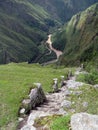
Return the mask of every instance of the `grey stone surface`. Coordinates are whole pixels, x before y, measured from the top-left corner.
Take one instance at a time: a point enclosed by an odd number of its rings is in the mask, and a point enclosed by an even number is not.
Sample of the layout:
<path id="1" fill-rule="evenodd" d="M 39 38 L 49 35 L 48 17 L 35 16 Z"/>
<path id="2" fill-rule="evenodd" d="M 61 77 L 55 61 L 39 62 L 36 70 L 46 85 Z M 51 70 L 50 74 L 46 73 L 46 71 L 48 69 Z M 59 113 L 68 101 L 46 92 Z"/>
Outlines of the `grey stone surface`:
<path id="1" fill-rule="evenodd" d="M 88 102 L 84 102 L 82 103 L 83 107 L 88 107 Z"/>
<path id="2" fill-rule="evenodd" d="M 21 127 L 21 130 L 36 130 L 36 128 L 34 127 L 29 125 L 25 125 L 22 129 Z"/>
<path id="3" fill-rule="evenodd" d="M 74 114 L 71 118 L 71 126 L 72 130 L 98 130 L 98 115 L 93 115 L 86 113 L 76 113 L 78 114 Z"/>
<path id="4" fill-rule="evenodd" d="M 22 105 L 23 103 L 23 107 L 25 108 L 25 114 L 29 112 L 30 110 L 43 103 L 46 99 L 46 97 L 43 91 L 40 83 L 37 83 L 34 85 L 38 86 L 36 88 L 32 89 L 29 95 L 30 99 L 27 99 L 23 100 Z"/>
<path id="5" fill-rule="evenodd" d="M 23 108 L 20 110 L 20 114 L 24 114 L 25 112 L 25 108 Z"/>
<path id="6" fill-rule="evenodd" d="M 73 91 L 73 94 L 78 96 L 82 94 L 82 91 Z"/>
<path id="7" fill-rule="evenodd" d="M 23 118 L 18 118 L 19 123 L 20 122 L 24 120 Z"/>
<path id="8" fill-rule="evenodd" d="M 93 87 L 98 89 L 98 84 L 94 85 L 95 86 Z"/>
<path id="9" fill-rule="evenodd" d="M 67 89 L 65 92 L 65 96 L 70 96 L 71 95 L 71 91 Z"/>
<path id="10" fill-rule="evenodd" d="M 59 79 L 55 78 L 53 80 L 53 86 L 52 87 L 54 92 L 57 92 L 58 90 L 58 80 Z"/>
<path id="11" fill-rule="evenodd" d="M 71 101 L 65 100 L 61 103 L 61 107 L 66 108 L 71 108 L 71 103 L 72 105 Z"/>

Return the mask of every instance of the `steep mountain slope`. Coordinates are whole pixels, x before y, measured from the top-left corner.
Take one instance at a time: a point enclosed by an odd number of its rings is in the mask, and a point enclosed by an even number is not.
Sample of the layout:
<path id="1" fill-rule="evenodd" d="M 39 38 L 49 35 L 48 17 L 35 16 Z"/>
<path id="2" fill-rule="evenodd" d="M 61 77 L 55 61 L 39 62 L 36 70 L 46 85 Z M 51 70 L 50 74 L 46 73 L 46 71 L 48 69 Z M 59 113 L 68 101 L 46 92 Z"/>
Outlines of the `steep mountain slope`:
<path id="1" fill-rule="evenodd" d="M 53 16 L 53 19 L 58 19 L 62 22 L 64 23 L 64 22 L 69 20 L 72 16 L 78 12 L 83 10 L 90 6 L 91 5 L 96 2 L 98 2 L 98 0 L 77 0 L 79 1 L 75 0 L 29 0 L 32 1 L 34 3 L 41 5 L 43 8 Z"/>
<path id="2" fill-rule="evenodd" d="M 49 14 L 41 7 L 37 5 L 33 5 L 29 2 L 27 0 L 21 1 L 23 0 L 4 0 L 6 1 L 1 0 L 0 3 L 0 63 L 6 63 L 12 61 L 18 62 L 21 61 L 27 61 L 31 56 L 34 60 L 36 56 L 40 54 L 39 49 L 38 47 L 43 39 L 45 39 L 47 33 L 49 29 L 49 26 L 54 26 L 54 21 L 52 21 Z"/>
<path id="3" fill-rule="evenodd" d="M 57 33 L 55 37 L 58 37 L 59 35 L 59 39 L 57 38 L 55 42 L 56 44 L 58 40 L 59 40 L 61 44 L 60 45 L 61 47 L 65 45 L 64 53 L 60 60 L 61 65 L 62 64 L 71 65 L 80 64 L 82 62 L 87 62 L 98 63 L 98 3 L 90 7 L 85 11 L 81 13 L 79 13 L 72 17 L 72 19 L 65 25 L 64 29 Z"/>
<path id="4" fill-rule="evenodd" d="M 38 61 L 35 59 L 38 59 L 40 55 L 44 54 L 45 50 L 42 41 L 46 39 L 48 33 L 50 28 L 56 26 L 60 25 L 66 21 L 70 19 L 73 14 L 84 9 L 90 5 L 96 2 L 98 0 L 78 0 L 80 1 L 72 0 L 0 0 L 0 63 L 8 63 L 13 61 L 15 62 L 28 61 L 30 58 L 30 61 Z"/>

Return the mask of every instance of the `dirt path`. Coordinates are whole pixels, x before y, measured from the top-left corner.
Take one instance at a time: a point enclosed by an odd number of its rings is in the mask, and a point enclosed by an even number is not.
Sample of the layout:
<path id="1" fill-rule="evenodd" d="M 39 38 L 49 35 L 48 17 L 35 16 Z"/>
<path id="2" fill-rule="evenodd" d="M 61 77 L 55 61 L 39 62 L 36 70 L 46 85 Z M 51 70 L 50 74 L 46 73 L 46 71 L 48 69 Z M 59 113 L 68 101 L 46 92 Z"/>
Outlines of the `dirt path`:
<path id="1" fill-rule="evenodd" d="M 57 57 L 57 60 L 60 56 L 61 55 L 64 53 L 62 51 L 56 50 L 56 49 L 52 47 L 52 43 L 51 38 L 52 35 L 50 35 L 52 34 L 48 35 L 48 40 L 46 42 L 49 46 L 50 53 L 52 51 L 54 51 Z"/>
<path id="2" fill-rule="evenodd" d="M 32 110 L 27 120 L 24 120 L 22 123 L 24 124 L 21 129 L 22 130 L 42 130 L 38 128 L 35 128 L 34 125 L 34 120 L 40 118 L 40 117 L 44 117 L 50 115 L 57 115 L 55 114 L 60 115 L 58 114 L 62 115 L 66 115 L 67 112 L 63 109 L 63 105 L 62 105 L 64 101 L 69 105 L 68 103 L 71 102 L 66 100 L 66 95 L 67 97 L 66 93 L 68 93 L 70 87 L 71 88 L 75 88 L 79 87 L 83 85 L 83 83 L 79 82 L 76 81 L 76 75 L 78 75 L 80 73 L 78 69 L 77 69 L 74 76 L 72 77 L 71 78 L 71 79 L 67 81 L 67 85 L 62 87 L 61 89 L 60 87 L 60 91 L 56 93 L 46 94 L 47 100 L 48 101 L 38 107 L 36 107 L 36 110 Z"/>

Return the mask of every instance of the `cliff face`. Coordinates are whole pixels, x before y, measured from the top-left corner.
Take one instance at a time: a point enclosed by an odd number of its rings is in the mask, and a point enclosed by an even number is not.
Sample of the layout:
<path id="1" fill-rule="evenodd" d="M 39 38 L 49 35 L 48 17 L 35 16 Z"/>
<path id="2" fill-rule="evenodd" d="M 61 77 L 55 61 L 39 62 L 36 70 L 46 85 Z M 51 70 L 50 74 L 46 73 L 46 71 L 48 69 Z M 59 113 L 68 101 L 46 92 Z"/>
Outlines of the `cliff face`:
<path id="1" fill-rule="evenodd" d="M 61 65 L 62 64 L 71 65 L 80 64 L 82 62 L 90 62 L 90 61 L 98 63 L 98 3 L 90 7 L 85 11 L 81 13 L 77 14 L 74 16 L 72 18 L 65 26 L 63 30 L 59 33 L 59 37 L 63 40 L 61 41 L 65 41 L 64 45 L 65 45 L 64 53 L 60 60 Z M 57 39 L 56 40 L 57 42 Z M 59 40 L 60 42 L 60 39 Z"/>

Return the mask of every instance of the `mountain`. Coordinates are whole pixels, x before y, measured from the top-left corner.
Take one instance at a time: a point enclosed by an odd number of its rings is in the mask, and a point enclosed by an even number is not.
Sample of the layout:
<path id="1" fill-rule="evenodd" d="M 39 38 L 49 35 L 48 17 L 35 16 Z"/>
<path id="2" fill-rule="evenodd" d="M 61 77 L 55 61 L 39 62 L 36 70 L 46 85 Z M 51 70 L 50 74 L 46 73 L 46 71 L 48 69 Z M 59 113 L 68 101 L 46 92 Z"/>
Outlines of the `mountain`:
<path id="1" fill-rule="evenodd" d="M 91 5 L 96 2 L 98 2 L 98 0 L 77 0 L 79 1 L 75 0 L 29 0 L 32 2 L 38 4 L 44 8 L 51 16 L 52 14 L 52 18 L 54 19 L 58 19 L 57 20 L 63 23 L 67 21 L 75 14 L 80 11 L 83 11 L 84 10 Z"/>
<path id="2" fill-rule="evenodd" d="M 29 60 L 34 62 L 34 61 L 38 62 L 39 57 L 46 53 L 47 51 L 43 43 L 47 37 L 47 32 L 48 34 L 50 29 L 55 27 L 60 26 L 65 22 L 69 20 L 72 16 L 74 14 L 79 11 L 83 10 L 90 5 L 96 2 L 97 0 L 81 0 L 77 2 L 76 0 L 0 0 L 0 63 L 18 62 L 29 61 Z"/>
<path id="3" fill-rule="evenodd" d="M 63 29 L 62 29 L 54 36 L 55 40 L 54 44 L 58 43 L 59 40 L 60 42 L 59 46 L 61 47 L 62 50 L 62 46 L 65 46 L 64 53 L 62 57 L 61 57 L 59 62 L 62 64 L 69 65 L 77 65 L 84 62 L 90 62 L 98 64 L 98 3 L 97 3 L 93 5 L 86 10 L 73 16 L 71 20 L 65 25 Z"/>
<path id="4" fill-rule="evenodd" d="M 49 14 L 40 6 L 35 4 L 33 6 L 29 1 L 25 0 L 24 1 L 20 0 L 4 0 L 6 1 L 0 0 L 0 47 L 0 63 L 7 63 L 13 61 L 17 62 L 26 61 L 30 59 L 30 56 L 33 60 L 34 59 L 40 54 L 41 42 L 42 41 L 46 38 L 49 27 L 54 26 L 54 22 L 51 18 Z"/>

